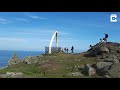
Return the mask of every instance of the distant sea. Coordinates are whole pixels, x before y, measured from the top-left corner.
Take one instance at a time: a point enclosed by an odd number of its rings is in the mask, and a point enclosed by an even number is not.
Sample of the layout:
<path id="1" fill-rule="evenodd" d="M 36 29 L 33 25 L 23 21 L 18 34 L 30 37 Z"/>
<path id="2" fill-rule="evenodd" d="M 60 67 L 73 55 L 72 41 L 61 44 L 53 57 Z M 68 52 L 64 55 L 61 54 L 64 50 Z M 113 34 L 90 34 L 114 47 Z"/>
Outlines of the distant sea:
<path id="1" fill-rule="evenodd" d="M 4 67 L 8 65 L 9 58 L 10 59 L 13 55 L 15 52 L 19 58 L 22 59 L 26 56 L 30 56 L 28 55 L 33 56 L 44 54 L 44 52 L 42 51 L 19 51 L 5 50 L 0 50 L 0 68 L 3 67 Z"/>

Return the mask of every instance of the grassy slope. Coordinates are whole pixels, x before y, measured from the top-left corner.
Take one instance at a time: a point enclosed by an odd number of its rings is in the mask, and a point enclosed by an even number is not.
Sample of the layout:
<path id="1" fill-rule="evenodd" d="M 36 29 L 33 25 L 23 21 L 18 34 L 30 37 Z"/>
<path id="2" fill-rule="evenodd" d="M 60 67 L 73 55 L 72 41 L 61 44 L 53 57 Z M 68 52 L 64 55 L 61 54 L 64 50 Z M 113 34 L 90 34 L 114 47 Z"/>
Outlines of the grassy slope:
<path id="1" fill-rule="evenodd" d="M 30 64 L 32 65 L 23 64 L 15 65 L 8 68 L 2 69 L 0 69 L 0 73 L 5 73 L 9 71 L 10 72 L 21 72 L 23 73 L 25 78 L 27 77 L 28 78 L 63 78 L 65 77 L 66 79 L 66 75 L 71 72 L 72 72 L 72 68 L 77 65 L 80 65 L 88 63 L 95 63 L 93 59 L 94 58 L 87 58 L 83 56 L 85 54 L 79 54 L 75 55 L 69 54 L 55 54 L 51 55 L 45 55 L 44 60 L 49 61 L 44 64 Z M 77 61 L 77 60 L 81 60 L 82 61 Z M 69 76 L 68 78 L 70 78 Z"/>

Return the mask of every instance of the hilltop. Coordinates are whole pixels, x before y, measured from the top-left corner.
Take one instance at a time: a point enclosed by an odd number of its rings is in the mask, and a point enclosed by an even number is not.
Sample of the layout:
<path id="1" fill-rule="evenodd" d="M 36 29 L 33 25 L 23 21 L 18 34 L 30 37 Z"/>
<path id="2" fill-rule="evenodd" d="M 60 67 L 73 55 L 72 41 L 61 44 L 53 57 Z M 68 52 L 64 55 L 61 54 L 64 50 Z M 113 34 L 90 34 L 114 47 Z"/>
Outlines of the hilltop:
<path id="1" fill-rule="evenodd" d="M 46 54 L 35 56 L 30 56 L 24 57 L 21 61 L 17 56 L 15 53 L 11 59 L 10 59 L 8 63 L 8 67 L 3 69 L 0 69 L 0 77 L 3 78 L 43 78 L 107 78 L 120 77 L 120 55 L 120 45 L 119 43 L 109 42 L 107 43 L 98 43 L 90 48 L 88 51 L 77 54 L 70 54 L 60 53 Z"/>

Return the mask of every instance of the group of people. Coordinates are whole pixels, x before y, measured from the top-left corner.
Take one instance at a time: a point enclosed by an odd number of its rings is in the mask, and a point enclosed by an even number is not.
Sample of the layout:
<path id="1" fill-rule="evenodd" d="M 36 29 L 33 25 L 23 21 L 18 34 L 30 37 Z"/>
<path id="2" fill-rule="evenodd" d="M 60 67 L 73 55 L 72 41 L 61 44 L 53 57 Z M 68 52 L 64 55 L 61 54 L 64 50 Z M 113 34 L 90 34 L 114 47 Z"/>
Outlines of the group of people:
<path id="1" fill-rule="evenodd" d="M 100 43 L 107 43 L 108 35 L 109 34 L 104 33 L 105 35 L 106 36 L 102 39 L 100 39 Z M 90 48 L 92 48 L 92 45 L 90 45 Z"/>
<path id="2" fill-rule="evenodd" d="M 109 35 L 105 33 L 105 37 L 102 39 L 100 39 L 100 43 L 107 43 L 108 36 Z"/>
<path id="3" fill-rule="evenodd" d="M 64 49 L 65 53 L 69 54 L 68 53 L 69 49 L 65 47 Z M 72 45 L 71 50 L 72 55 L 74 52 L 74 47 Z"/>

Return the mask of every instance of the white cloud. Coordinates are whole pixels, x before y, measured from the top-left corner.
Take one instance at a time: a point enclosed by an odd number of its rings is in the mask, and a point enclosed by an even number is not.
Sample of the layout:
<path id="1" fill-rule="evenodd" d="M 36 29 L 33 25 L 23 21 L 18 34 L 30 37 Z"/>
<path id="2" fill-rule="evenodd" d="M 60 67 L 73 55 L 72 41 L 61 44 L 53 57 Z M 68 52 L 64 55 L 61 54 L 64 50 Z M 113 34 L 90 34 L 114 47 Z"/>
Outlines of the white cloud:
<path id="1" fill-rule="evenodd" d="M 48 18 L 37 16 L 38 15 L 33 15 L 30 13 L 24 13 L 25 15 L 33 19 L 35 19 L 46 20 Z"/>
<path id="2" fill-rule="evenodd" d="M 40 16 L 34 16 L 30 15 L 29 17 L 36 19 L 40 18 L 38 17 Z"/>
<path id="3" fill-rule="evenodd" d="M 29 20 L 23 18 L 19 18 L 15 17 L 15 20 L 27 22 L 29 22 Z"/>
<path id="4" fill-rule="evenodd" d="M 13 38 L 9 37 L 9 38 L 4 37 L 0 37 L 0 41 L 6 41 L 19 42 L 23 42 L 27 40 L 20 38 Z"/>
<path id="5" fill-rule="evenodd" d="M 34 19 L 37 19 L 46 20 L 47 18 L 37 16 L 33 15 L 30 15 L 28 16 Z"/>
<path id="6" fill-rule="evenodd" d="M 0 23 L 3 24 L 8 24 L 13 22 L 4 18 L 0 18 Z"/>

